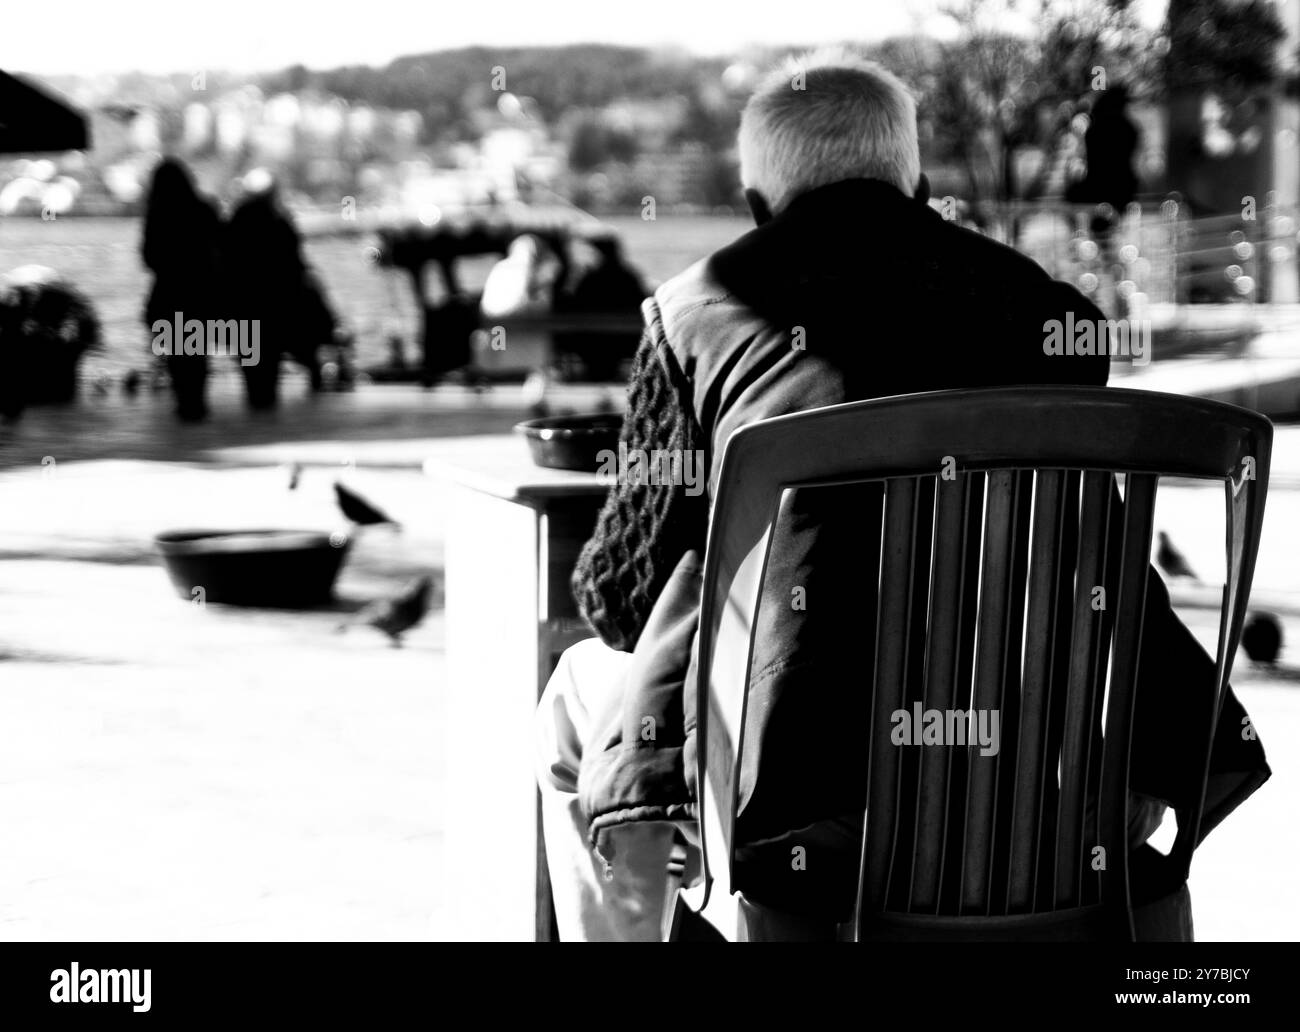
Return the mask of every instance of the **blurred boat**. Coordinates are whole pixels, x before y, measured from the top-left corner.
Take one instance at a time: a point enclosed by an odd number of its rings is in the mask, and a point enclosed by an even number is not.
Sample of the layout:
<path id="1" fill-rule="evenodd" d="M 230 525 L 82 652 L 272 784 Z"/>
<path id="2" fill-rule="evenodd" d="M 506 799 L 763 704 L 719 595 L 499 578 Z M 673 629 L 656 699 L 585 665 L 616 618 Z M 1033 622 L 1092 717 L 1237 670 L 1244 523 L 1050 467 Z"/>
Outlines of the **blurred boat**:
<path id="1" fill-rule="evenodd" d="M 613 347 L 640 334 L 642 323 L 639 313 L 525 311 L 494 318 L 482 312 L 482 294 L 464 290 L 457 267 L 463 259 L 493 255 L 505 260 L 519 239 L 530 236 L 558 260 L 563 276 L 573 266 L 570 251 L 574 242 L 614 238 L 613 231 L 589 214 L 567 204 L 498 207 L 440 218 L 431 225 L 417 220 L 379 228 L 376 262 L 381 268 L 405 272 L 421 313 L 422 360 L 414 365 L 395 360 L 363 370 L 375 382 L 419 382 L 429 386 L 455 370 L 466 369 L 475 381 L 520 381 L 538 370 L 564 363 L 566 356 L 555 349 L 557 336 L 592 335 L 607 338 Z M 437 305 L 426 302 L 425 277 L 431 263 L 439 272 L 446 301 Z M 474 335 L 484 334 L 475 355 Z M 505 336 L 498 348 L 494 334 Z"/>

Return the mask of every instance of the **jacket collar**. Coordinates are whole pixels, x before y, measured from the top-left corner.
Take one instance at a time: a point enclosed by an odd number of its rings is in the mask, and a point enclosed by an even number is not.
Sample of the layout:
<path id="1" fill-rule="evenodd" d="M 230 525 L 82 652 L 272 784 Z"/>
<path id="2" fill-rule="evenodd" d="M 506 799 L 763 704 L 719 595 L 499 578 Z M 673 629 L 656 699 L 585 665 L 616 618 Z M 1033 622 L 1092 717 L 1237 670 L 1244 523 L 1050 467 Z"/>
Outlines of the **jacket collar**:
<path id="1" fill-rule="evenodd" d="M 943 219 L 923 201 L 907 196 L 891 184 L 876 179 L 850 179 L 823 186 L 796 197 L 783 211 L 768 222 L 748 232 L 710 257 L 710 270 L 719 283 L 743 301 L 762 308 L 773 292 L 826 275 L 838 278 L 854 274 L 880 261 L 884 250 L 917 249 Z"/>

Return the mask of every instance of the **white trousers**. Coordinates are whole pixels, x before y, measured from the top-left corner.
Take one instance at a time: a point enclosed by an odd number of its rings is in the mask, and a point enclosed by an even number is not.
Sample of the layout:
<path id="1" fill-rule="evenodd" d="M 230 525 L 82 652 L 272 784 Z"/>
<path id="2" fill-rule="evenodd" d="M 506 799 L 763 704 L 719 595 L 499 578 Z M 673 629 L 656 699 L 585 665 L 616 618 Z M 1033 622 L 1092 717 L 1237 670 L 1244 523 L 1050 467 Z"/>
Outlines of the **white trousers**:
<path id="1" fill-rule="evenodd" d="M 631 654 L 615 651 L 595 638 L 579 642 L 563 653 L 543 695 L 537 712 L 536 769 L 542 800 L 543 834 L 561 941 L 660 941 L 666 908 L 675 901 L 669 898 L 668 864 L 677 832 L 669 822 L 621 826 L 610 831 L 611 862 L 608 867 L 589 845 L 587 824 L 578 801 L 577 783 L 584 745 L 596 730 L 598 720 L 617 706 Z"/>

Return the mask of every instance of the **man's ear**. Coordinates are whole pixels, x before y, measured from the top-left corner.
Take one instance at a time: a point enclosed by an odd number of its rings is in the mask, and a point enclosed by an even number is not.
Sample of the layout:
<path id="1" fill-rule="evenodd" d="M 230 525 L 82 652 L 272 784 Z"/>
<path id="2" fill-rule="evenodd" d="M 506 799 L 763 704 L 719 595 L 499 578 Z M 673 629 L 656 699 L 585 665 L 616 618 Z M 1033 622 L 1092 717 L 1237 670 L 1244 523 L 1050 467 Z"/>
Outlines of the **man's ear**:
<path id="1" fill-rule="evenodd" d="M 913 197 L 919 202 L 924 204 L 929 202 L 931 195 L 931 186 L 926 174 L 922 172 L 919 177 L 917 186 Z"/>
<path id="2" fill-rule="evenodd" d="M 760 226 L 771 220 L 773 215 L 767 202 L 758 191 L 752 188 L 746 188 L 743 193 L 756 225 Z"/>

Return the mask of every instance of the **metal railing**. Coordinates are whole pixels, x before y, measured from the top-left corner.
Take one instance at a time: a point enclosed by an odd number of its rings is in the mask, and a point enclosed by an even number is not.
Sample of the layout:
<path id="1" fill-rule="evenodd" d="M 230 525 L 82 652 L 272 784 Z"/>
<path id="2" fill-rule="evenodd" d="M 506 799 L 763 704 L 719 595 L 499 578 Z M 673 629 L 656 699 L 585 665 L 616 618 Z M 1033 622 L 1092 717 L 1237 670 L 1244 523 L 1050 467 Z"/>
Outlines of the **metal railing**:
<path id="1" fill-rule="evenodd" d="M 1136 302 L 1180 304 L 1201 301 L 1253 304 L 1262 300 L 1293 302 L 1300 299 L 1300 274 L 1297 270 L 1297 232 L 1300 228 L 1300 212 L 1291 207 L 1244 204 L 1240 214 L 1191 217 L 1185 204 L 1174 197 L 1132 203 L 1120 212 L 1107 205 L 1078 205 L 1056 200 L 979 204 L 966 209 L 975 228 L 1029 254 L 1054 276 L 1072 283 L 1107 311 L 1121 314 Z"/>

